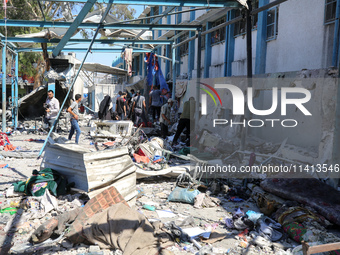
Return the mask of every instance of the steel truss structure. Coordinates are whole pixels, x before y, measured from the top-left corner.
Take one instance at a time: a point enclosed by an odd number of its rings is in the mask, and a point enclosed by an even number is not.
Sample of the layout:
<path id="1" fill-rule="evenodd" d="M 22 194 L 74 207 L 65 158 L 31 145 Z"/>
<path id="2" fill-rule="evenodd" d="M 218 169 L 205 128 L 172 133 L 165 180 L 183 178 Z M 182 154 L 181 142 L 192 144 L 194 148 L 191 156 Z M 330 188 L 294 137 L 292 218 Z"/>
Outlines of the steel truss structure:
<path id="1" fill-rule="evenodd" d="M 142 48 L 138 49 L 134 48 L 134 52 L 142 53 L 155 51 L 158 45 L 170 45 L 172 54 L 172 75 L 173 83 L 172 96 L 174 99 L 177 71 L 176 64 L 180 62 L 176 57 L 179 44 L 176 45 L 176 41 L 183 31 L 194 31 L 196 35 L 189 40 L 198 39 L 197 56 L 197 71 L 201 66 L 201 47 L 202 25 L 197 25 L 155 24 L 159 19 L 168 15 L 173 15 L 171 7 L 193 7 L 212 8 L 245 9 L 247 15 L 246 19 L 250 27 L 251 19 L 251 15 L 257 13 L 256 10 L 250 10 L 246 7 L 251 5 L 251 0 L 247 0 L 247 5 L 242 5 L 238 0 L 163 0 L 159 1 L 145 0 L 54 0 L 54 2 L 63 2 L 86 3 L 73 22 L 38 21 L 22 20 L 0 20 L 0 26 L 4 26 L 52 28 L 69 28 L 61 39 L 30 38 L 22 37 L 5 37 L 1 35 L 2 55 L 2 132 L 6 132 L 6 49 L 12 53 L 15 59 L 15 77 L 12 86 L 12 94 L 14 98 L 13 122 L 15 129 L 18 124 L 18 54 L 21 52 L 38 52 L 43 50 L 40 48 L 21 48 L 13 44 L 22 42 L 29 43 L 43 43 L 56 44 L 56 46 L 48 47 L 46 51 L 52 51 L 52 57 L 58 56 L 60 52 L 85 52 L 85 56 L 69 88 L 68 92 L 52 127 L 39 154 L 41 155 L 46 145 L 48 139 L 54 127 L 57 123 L 61 112 L 70 93 L 89 52 L 104 53 L 120 52 L 125 48 L 98 48 L 92 49 L 93 44 L 110 44 L 121 43 L 127 46 L 142 45 Z M 130 24 L 135 20 L 105 24 L 104 21 L 110 10 L 113 4 L 132 5 L 168 6 L 168 8 L 152 22 L 147 24 Z M 146 30 L 160 30 L 177 31 L 177 33 L 173 38 L 166 40 L 140 40 L 137 35 L 135 39 L 96 39 L 100 29 L 123 29 L 127 30 L 136 29 L 143 30 L 140 34 Z M 99 23 L 88 23 L 82 22 L 93 6 L 96 2 L 106 4 L 106 10 Z M 96 29 L 92 39 L 71 39 L 72 36 L 78 29 Z M 247 29 L 247 53 L 251 52 L 251 29 Z M 277 0 L 263 7 L 258 12 L 269 8 L 287 0 Z M 251 55 L 248 54 L 248 76 L 251 76 Z M 225 27 L 236 22 L 240 19 L 237 18 L 220 25 Z M 198 82 L 196 96 L 199 96 L 199 81 L 201 74 L 198 70 L 197 76 Z M 76 46 L 77 43 L 89 43 L 88 48 Z M 143 48 L 143 45 L 151 45 L 157 45 L 152 49 Z M 205 31 L 204 34 L 211 33 L 214 29 L 210 31 Z M 68 43 L 72 43 L 72 47 L 66 47 Z M 197 116 L 199 111 L 196 111 Z"/>

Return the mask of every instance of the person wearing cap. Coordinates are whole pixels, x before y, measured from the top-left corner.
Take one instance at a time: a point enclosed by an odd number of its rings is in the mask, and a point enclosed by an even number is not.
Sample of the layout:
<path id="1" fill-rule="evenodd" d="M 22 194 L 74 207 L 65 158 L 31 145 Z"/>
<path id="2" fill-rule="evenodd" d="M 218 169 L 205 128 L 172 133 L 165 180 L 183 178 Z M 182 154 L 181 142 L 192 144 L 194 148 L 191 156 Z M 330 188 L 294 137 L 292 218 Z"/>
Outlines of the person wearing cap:
<path id="1" fill-rule="evenodd" d="M 171 123 L 171 108 L 173 104 L 173 99 L 169 98 L 166 104 L 164 104 L 161 108 L 160 118 L 161 128 L 161 136 L 164 140 L 168 134 L 168 127 Z"/>
<path id="2" fill-rule="evenodd" d="M 140 123 L 142 119 L 143 111 L 143 107 L 146 113 L 146 108 L 145 97 L 141 95 L 140 90 L 137 90 L 136 95 L 132 100 L 133 101 L 132 110 L 132 111 L 135 115 L 135 120 L 134 122 L 135 126 L 138 126 Z"/>

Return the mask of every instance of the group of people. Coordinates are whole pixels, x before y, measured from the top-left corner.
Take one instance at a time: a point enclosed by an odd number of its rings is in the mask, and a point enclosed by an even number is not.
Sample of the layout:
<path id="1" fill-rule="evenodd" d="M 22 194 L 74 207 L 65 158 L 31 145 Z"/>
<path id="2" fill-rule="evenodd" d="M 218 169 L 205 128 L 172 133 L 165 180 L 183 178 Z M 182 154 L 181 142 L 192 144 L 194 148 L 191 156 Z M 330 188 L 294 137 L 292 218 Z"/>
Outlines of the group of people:
<path id="1" fill-rule="evenodd" d="M 106 95 L 100 104 L 100 108 L 98 113 L 98 117 L 103 120 L 125 120 L 129 119 L 134 120 L 134 123 L 137 127 L 142 121 L 143 117 L 143 113 L 146 113 L 146 108 L 145 97 L 140 94 L 142 93 L 138 90 L 135 92 L 132 88 L 131 92 L 126 91 L 126 92 L 119 91 L 118 96 L 115 101 L 115 110 L 113 110 L 113 103 L 110 96 Z"/>
<path id="2" fill-rule="evenodd" d="M 132 88 L 131 93 L 127 92 L 120 92 L 116 100 L 116 104 L 115 111 L 112 111 L 112 101 L 110 97 L 106 96 L 100 105 L 99 118 L 104 119 L 122 120 L 129 119 L 133 120 L 135 125 L 139 126 L 146 118 L 144 114 L 147 114 L 147 110 L 145 98 L 138 89 L 135 94 Z M 161 134 L 162 138 L 166 138 L 168 131 L 170 125 L 174 124 L 171 115 L 173 105 L 175 101 L 170 98 L 163 97 L 159 87 L 155 86 L 153 90 L 150 92 L 149 107 L 154 122 L 159 121 L 161 126 Z M 189 139 L 190 131 L 194 124 L 193 119 L 195 111 L 195 101 L 192 96 L 189 100 L 184 103 L 183 109 L 172 145 L 176 144 L 179 137 L 183 130 L 187 130 L 186 135 Z M 68 139 L 71 140 L 75 132 L 76 134 L 75 142 L 78 144 L 81 131 L 78 124 L 79 116 L 79 105 L 82 100 L 82 96 L 80 94 L 76 94 L 74 100 L 67 110 L 71 125 L 71 127 Z M 48 96 L 44 105 L 45 111 L 45 117 L 44 122 L 50 126 L 53 126 L 54 121 L 56 118 L 60 108 L 59 101 L 54 96 L 54 92 L 51 90 L 48 91 Z M 164 98 L 168 101 L 163 105 Z"/>

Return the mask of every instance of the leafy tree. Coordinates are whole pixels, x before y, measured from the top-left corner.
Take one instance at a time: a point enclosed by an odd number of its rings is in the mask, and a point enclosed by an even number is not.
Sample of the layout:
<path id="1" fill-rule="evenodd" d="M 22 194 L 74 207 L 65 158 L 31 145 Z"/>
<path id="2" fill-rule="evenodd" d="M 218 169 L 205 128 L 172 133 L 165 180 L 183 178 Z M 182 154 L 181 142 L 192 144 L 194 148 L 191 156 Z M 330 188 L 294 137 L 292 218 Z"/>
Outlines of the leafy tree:
<path id="1" fill-rule="evenodd" d="M 6 12 L 7 20 L 45 20 L 72 20 L 85 4 L 77 4 L 69 2 L 40 1 L 41 6 L 39 6 L 39 1 L 35 0 L 8 0 Z M 33 63 L 38 63 L 43 60 L 42 53 L 25 52 L 19 54 L 19 75 L 24 74 L 28 76 L 33 76 L 37 74 L 37 70 L 33 65 Z M 112 5 L 110 13 L 119 20 L 124 20 L 133 19 L 136 12 L 135 9 L 125 5 Z M 23 34 L 33 33 L 41 31 L 43 28 L 21 27 L 0 27 L 0 33 L 5 36 L 12 37 L 16 35 Z M 81 30 L 80 32 L 83 38 L 90 38 L 93 34 L 93 30 Z M 102 7 L 105 11 L 106 5 L 96 3 L 91 11 L 92 11 Z M 0 19 L 5 19 L 5 10 L 0 13 Z M 40 43 L 35 46 L 40 48 Z"/>

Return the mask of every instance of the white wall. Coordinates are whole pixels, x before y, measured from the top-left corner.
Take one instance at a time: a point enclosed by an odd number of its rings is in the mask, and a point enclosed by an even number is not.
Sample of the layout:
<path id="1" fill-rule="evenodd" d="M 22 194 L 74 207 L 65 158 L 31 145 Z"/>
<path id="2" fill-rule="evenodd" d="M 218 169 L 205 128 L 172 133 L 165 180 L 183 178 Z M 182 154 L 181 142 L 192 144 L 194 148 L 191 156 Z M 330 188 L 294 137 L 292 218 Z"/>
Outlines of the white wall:
<path id="1" fill-rule="evenodd" d="M 182 13 L 182 22 L 188 20 L 186 21 L 190 21 L 190 12 L 184 12 L 186 13 Z M 186 10 L 190 9 L 190 7 L 183 7 L 182 9 L 183 11 Z"/>
<path id="2" fill-rule="evenodd" d="M 180 74 L 177 75 L 179 75 L 184 73 L 188 74 L 188 54 L 183 57 L 181 57 L 181 61 L 184 63 L 180 65 Z"/>
<path id="3" fill-rule="evenodd" d="M 232 63 L 232 75 L 235 76 L 246 75 L 247 73 L 247 58 L 246 39 L 246 35 L 242 35 L 235 38 L 235 47 L 234 60 Z M 257 30 L 253 30 L 252 33 L 252 50 L 253 62 L 252 60 L 253 66 L 253 72 L 254 74 L 255 66 L 256 46 L 256 44 Z"/>
<path id="4" fill-rule="evenodd" d="M 293 71 L 297 71 L 303 69 L 314 69 L 325 68 L 329 63 L 329 59 L 325 58 L 325 48 L 332 47 L 332 41 L 333 36 L 332 32 L 325 33 L 328 28 L 324 24 L 324 19 L 325 1 L 317 0 L 291 0 L 280 4 L 279 9 L 278 33 L 277 40 L 269 41 L 267 45 L 267 52 L 266 73 Z"/>

